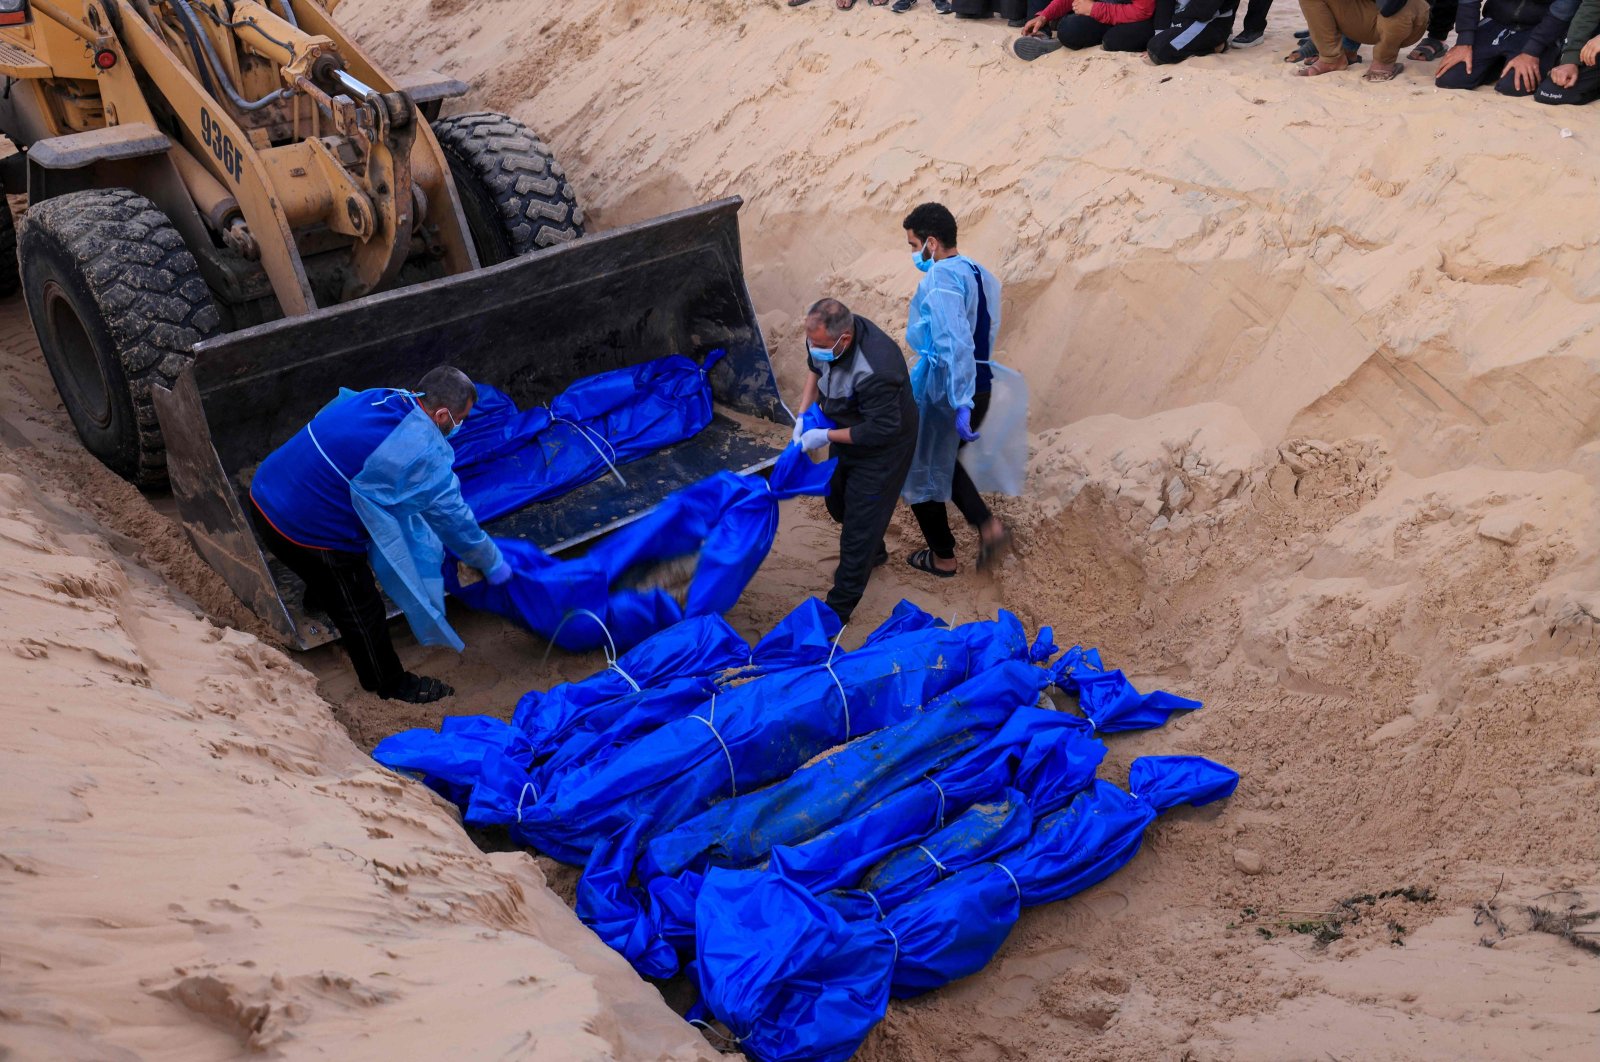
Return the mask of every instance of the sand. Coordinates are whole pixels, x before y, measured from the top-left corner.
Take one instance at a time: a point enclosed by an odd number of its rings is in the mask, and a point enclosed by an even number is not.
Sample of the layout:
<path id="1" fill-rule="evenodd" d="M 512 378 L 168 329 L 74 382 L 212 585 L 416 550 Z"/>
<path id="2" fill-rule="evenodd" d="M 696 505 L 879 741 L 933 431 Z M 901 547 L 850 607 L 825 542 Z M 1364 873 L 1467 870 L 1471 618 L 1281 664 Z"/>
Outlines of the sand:
<path id="1" fill-rule="evenodd" d="M 872 9 L 688 0 L 530 5 L 501 0 L 346 0 L 339 16 L 389 66 L 434 66 L 475 86 L 464 106 L 503 108 L 539 128 L 565 162 L 596 229 L 723 195 L 741 194 L 746 273 L 785 389 L 797 390 L 803 305 L 827 293 L 897 330 L 914 280 L 897 221 L 918 200 L 941 198 L 963 219 L 962 246 L 1006 282 L 1001 354 L 1030 378 L 1034 451 L 1028 497 L 998 505 L 1018 531 L 1019 551 L 993 579 L 965 572 L 937 583 L 903 567 L 919 536 L 905 513 L 846 641 L 858 640 L 902 595 L 961 620 L 1008 608 L 1208 707 L 1159 731 L 1113 739 L 1108 777 L 1144 752 L 1204 753 L 1245 776 L 1226 806 L 1164 817 L 1127 870 L 1071 901 L 1028 912 L 991 968 L 926 998 L 895 1005 L 860 1055 L 871 1062 L 1020 1059 L 1557 1059 L 1593 1057 L 1600 960 L 1528 913 L 1600 908 L 1600 758 L 1597 383 L 1597 133 L 1588 111 L 1435 90 L 1418 63 L 1387 87 L 1342 74 L 1301 82 L 1278 60 L 1299 17 L 1291 4 L 1274 13 L 1266 47 L 1157 70 L 1102 52 L 1018 64 L 1001 54 L 1004 27 Z M 401 641 L 406 662 L 458 687 L 446 704 L 412 709 L 361 695 L 334 647 L 288 660 L 270 648 L 154 507 L 78 453 L 14 300 L 0 308 L 0 430 L 4 439 L 4 676 L 26 694 L 5 742 L 8 786 L 0 928 L 1 1044 L 42 1053 L 219 1056 L 251 1050 L 348 1058 L 416 1042 L 454 1056 L 694 1057 L 695 1035 L 575 925 L 523 855 L 478 856 L 441 804 L 365 762 L 333 720 L 363 749 L 397 729 L 471 711 L 508 715 L 519 693 L 595 669 L 491 618 L 453 614 L 470 647 L 461 657 Z M 751 635 L 827 584 L 837 540 L 819 503 L 788 505 L 774 553 L 730 618 Z M 570 901 L 572 873 L 551 868 L 548 879 Z"/>

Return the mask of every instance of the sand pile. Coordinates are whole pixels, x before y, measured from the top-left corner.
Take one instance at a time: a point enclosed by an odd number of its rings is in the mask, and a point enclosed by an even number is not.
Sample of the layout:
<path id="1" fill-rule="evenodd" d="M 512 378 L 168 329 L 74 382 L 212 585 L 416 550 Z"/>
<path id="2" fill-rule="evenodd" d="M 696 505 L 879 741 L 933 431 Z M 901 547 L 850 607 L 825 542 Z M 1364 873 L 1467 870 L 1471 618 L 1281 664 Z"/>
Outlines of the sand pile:
<path id="1" fill-rule="evenodd" d="M 249 633 L 213 624 L 148 570 L 182 564 L 161 552 L 173 527 L 132 490 L 91 462 L 24 395 L 31 368 L 10 360 L 0 414 L 0 623 L 6 728 L 0 743 L 0 819 L 0 1056 L 37 1059 L 288 1057 L 433 1057 L 706 1058 L 705 1042 L 569 915 L 528 855 L 481 853 L 462 833 L 449 806 L 380 768 L 355 747 L 318 695 L 316 677 Z M 188 552 L 189 575 L 203 591 L 211 580 Z M 127 533 L 101 528 L 84 504 Z"/>
<path id="2" fill-rule="evenodd" d="M 1073 901 L 1029 911 L 991 968 L 930 997 L 895 1006 L 862 1055 L 873 1062 L 1018 1059 L 1565 1058 L 1591 1054 L 1600 962 L 1548 929 L 1600 905 L 1600 697 L 1595 344 L 1600 207 L 1587 112 L 1435 90 L 1416 65 L 1388 87 L 1335 76 L 1299 82 L 1277 60 L 1298 12 L 1276 11 L 1267 47 L 1154 71 L 1123 55 L 1056 55 L 1026 66 L 1002 55 L 1003 28 L 856 6 L 657 0 L 530 5 L 501 0 L 346 0 L 339 16 L 386 65 L 437 68 L 475 85 L 466 105 L 510 110 L 551 140 L 599 229 L 726 194 L 742 194 L 746 271 L 786 389 L 796 391 L 803 305 L 831 293 L 895 330 L 914 282 L 897 222 L 916 201 L 939 197 L 963 219 L 962 246 L 1005 280 L 1003 356 L 1031 379 L 1035 452 L 1029 498 L 1002 503 L 1021 545 L 999 577 L 923 581 L 900 562 L 919 539 L 905 515 L 846 642 L 859 638 L 902 596 L 961 620 L 1007 608 L 1104 652 L 1141 682 L 1207 698 L 1205 711 L 1114 743 L 1110 777 L 1141 753 L 1204 752 L 1241 770 L 1245 783 L 1225 807 L 1168 816 L 1125 872 Z M 195 618 L 123 558 L 135 555 L 226 623 L 245 621 L 157 512 L 81 457 L 14 303 L 0 312 L 5 439 L 26 475 L 7 467 L 4 626 L 17 655 L 2 673 L 24 696 L 5 753 L 21 785 L 4 844 L 7 924 L 7 1035 L 34 1054 L 176 1046 L 198 1057 L 241 1050 L 257 1035 L 347 1058 L 394 1043 L 462 1056 L 692 1050 L 635 979 L 584 944 L 522 856 L 480 857 L 420 788 L 387 780 L 331 726 L 305 675 L 271 651 Z M 417 710 L 364 697 L 333 649 L 301 657 L 360 746 L 450 713 L 509 712 L 520 692 L 595 670 L 489 618 L 460 616 L 465 655 L 402 646 L 407 664 L 455 684 L 453 700 Z M 774 553 L 731 618 L 746 633 L 767 629 L 804 594 L 825 590 L 837 539 L 818 503 L 788 506 Z M 103 528 L 40 494 L 44 481 L 69 490 Z"/>

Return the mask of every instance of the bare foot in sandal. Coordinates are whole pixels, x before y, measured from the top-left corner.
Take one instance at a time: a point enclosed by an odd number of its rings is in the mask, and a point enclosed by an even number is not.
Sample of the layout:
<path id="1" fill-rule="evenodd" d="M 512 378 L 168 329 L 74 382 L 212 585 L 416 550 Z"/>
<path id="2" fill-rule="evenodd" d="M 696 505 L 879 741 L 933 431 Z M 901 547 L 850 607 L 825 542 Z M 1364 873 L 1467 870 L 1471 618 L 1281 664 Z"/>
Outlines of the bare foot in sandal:
<path id="1" fill-rule="evenodd" d="M 1363 78 L 1364 81 L 1374 83 L 1382 83 L 1394 80 L 1404 69 L 1404 64 L 1399 62 L 1385 64 L 1374 61 Z"/>
<path id="2" fill-rule="evenodd" d="M 1296 76 L 1311 77 L 1347 70 L 1350 65 L 1349 57 L 1345 55 L 1336 60 L 1331 61 L 1320 58 L 1293 71 Z"/>

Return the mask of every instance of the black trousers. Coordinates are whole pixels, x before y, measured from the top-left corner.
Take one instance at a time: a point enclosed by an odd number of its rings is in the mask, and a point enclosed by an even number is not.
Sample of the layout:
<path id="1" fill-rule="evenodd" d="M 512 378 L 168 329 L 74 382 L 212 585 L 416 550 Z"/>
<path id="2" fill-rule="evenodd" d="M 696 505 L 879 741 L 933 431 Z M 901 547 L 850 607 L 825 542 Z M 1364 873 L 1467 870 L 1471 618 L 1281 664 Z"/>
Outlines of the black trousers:
<path id="1" fill-rule="evenodd" d="M 1563 88 L 1557 85 L 1546 75 L 1536 92 L 1535 97 L 1539 102 L 1547 104 L 1570 104 L 1577 105 L 1590 103 L 1600 97 L 1600 66 L 1580 66 L 1577 81 L 1572 88 Z"/>
<path id="2" fill-rule="evenodd" d="M 1245 10 L 1242 26 L 1242 32 L 1249 33 L 1263 33 L 1266 27 L 1269 13 L 1273 0 L 1250 0 Z"/>
<path id="3" fill-rule="evenodd" d="M 1469 73 L 1463 63 L 1436 77 L 1436 86 L 1440 88 L 1470 90 L 1494 81 L 1497 93 L 1514 97 L 1532 95 L 1533 91 L 1519 90 L 1506 67 L 1509 60 L 1520 54 L 1534 27 L 1513 27 L 1485 18 L 1477 28 L 1472 49 L 1473 71 Z M 1546 79 L 1559 58 L 1561 44 L 1559 40 L 1549 46 L 1539 58 L 1540 80 Z"/>
<path id="4" fill-rule="evenodd" d="M 1458 8 L 1458 0 L 1430 0 L 1430 15 L 1426 34 L 1428 38 L 1441 41 L 1448 41 L 1453 32 Z"/>
<path id="5" fill-rule="evenodd" d="M 1152 18 L 1142 21 L 1112 25 L 1101 23 L 1089 16 L 1072 14 L 1061 19 L 1057 25 L 1058 40 L 1069 49 L 1083 49 L 1099 45 L 1106 51 L 1144 52 L 1156 31 L 1167 27 L 1172 18 L 1176 0 L 1157 0 Z"/>
<path id="6" fill-rule="evenodd" d="M 248 506 L 257 531 L 265 547 L 306 583 L 306 607 L 324 610 L 335 624 L 362 687 L 383 697 L 394 695 L 405 674 L 389 633 L 385 605 L 366 554 L 309 548 L 292 542 L 276 530 L 253 503 Z"/>
<path id="7" fill-rule="evenodd" d="M 1147 51 L 1152 62 L 1157 65 L 1175 64 L 1195 56 L 1212 54 L 1229 38 L 1232 28 L 1230 20 L 1211 20 L 1204 22 L 1179 22 L 1156 32 L 1149 42 Z"/>
<path id="8" fill-rule="evenodd" d="M 947 560 L 955 557 L 955 540 L 949 525 L 946 503 L 942 501 L 925 501 L 910 506 L 928 546 L 936 557 Z M 952 475 L 951 500 L 969 524 L 978 529 L 991 518 L 992 514 L 963 466 L 957 461 Z M 970 426 L 978 430 L 986 416 L 991 396 L 988 392 L 975 394 Z"/>
<path id="9" fill-rule="evenodd" d="M 898 447 L 862 452 L 853 447 L 833 446 L 838 462 L 829 485 L 826 506 L 831 517 L 841 525 L 838 564 L 826 604 L 847 622 L 865 591 L 872 569 L 887 556 L 883 538 L 894 512 L 914 455 L 915 424 L 909 436 Z"/>

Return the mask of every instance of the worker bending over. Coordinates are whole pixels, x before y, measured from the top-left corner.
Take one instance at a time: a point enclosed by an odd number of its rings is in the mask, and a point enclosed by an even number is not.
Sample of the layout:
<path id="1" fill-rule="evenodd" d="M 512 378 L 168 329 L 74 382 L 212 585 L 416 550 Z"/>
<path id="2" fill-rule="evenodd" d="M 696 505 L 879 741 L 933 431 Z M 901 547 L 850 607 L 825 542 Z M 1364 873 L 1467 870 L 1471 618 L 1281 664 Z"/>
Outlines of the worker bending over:
<path id="1" fill-rule="evenodd" d="M 385 698 L 422 704 L 455 692 L 440 680 L 413 675 L 403 669 L 388 631 L 385 604 L 373 576 L 405 614 L 419 642 L 464 647 L 445 619 L 442 574 L 445 547 L 498 586 L 510 578 L 511 570 L 462 497 L 449 438 L 473 408 L 477 391 L 468 376 L 453 367 L 438 367 L 425 374 L 417 392 L 383 388 L 354 392 L 346 389 L 261 464 L 251 484 L 252 517 L 267 549 L 306 582 L 305 608 L 325 612 L 337 628 L 363 688 Z"/>
<path id="2" fill-rule="evenodd" d="M 980 537 L 979 568 L 988 567 L 1010 543 L 1010 534 L 1001 521 L 992 514 L 966 469 L 958 462 L 958 449 L 976 438 L 989 409 L 993 376 L 991 358 L 1000 327 L 1001 285 L 990 271 L 958 252 L 956 219 L 944 205 L 924 202 L 902 221 L 915 268 L 925 274 L 910 302 L 906 338 L 917 359 L 910 378 L 920 420 L 915 459 L 903 490 L 928 546 L 910 555 L 907 563 L 919 570 L 943 578 L 956 575 L 955 541 L 949 525 L 946 502 L 951 500 Z"/>
<path id="3" fill-rule="evenodd" d="M 800 416 L 814 403 L 839 427 L 802 430 L 797 419 L 795 437 L 808 452 L 830 445 L 838 461 L 826 500 L 829 513 L 841 526 L 838 567 L 826 603 L 846 622 L 863 596 L 872 569 L 888 560 L 883 539 L 914 456 L 918 419 L 904 356 L 897 343 L 872 321 L 857 315 L 836 299 L 824 298 L 812 306 L 805 319 L 809 375 L 795 415 Z"/>

